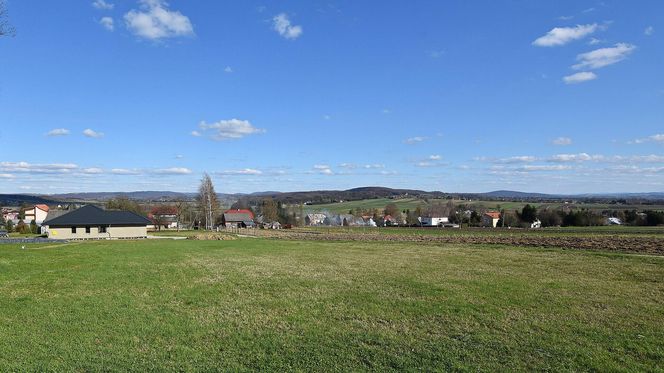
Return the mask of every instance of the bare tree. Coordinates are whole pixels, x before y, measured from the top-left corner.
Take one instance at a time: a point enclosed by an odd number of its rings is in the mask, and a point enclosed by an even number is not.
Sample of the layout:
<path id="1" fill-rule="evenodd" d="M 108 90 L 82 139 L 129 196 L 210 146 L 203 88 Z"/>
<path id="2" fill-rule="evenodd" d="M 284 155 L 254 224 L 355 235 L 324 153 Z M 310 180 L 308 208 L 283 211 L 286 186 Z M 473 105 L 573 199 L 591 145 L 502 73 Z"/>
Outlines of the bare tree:
<path id="1" fill-rule="evenodd" d="M 15 31 L 14 27 L 10 24 L 9 20 L 8 15 L 6 4 L 4 0 L 0 0 L 0 37 L 5 36 L 15 36 Z"/>
<path id="2" fill-rule="evenodd" d="M 202 211 L 206 229 L 211 230 L 214 224 L 216 215 L 219 208 L 219 204 L 218 197 L 215 191 L 214 186 L 210 177 L 206 172 L 204 175 L 199 188 L 199 193 L 197 197 L 197 201 L 199 205 L 199 209 Z"/>

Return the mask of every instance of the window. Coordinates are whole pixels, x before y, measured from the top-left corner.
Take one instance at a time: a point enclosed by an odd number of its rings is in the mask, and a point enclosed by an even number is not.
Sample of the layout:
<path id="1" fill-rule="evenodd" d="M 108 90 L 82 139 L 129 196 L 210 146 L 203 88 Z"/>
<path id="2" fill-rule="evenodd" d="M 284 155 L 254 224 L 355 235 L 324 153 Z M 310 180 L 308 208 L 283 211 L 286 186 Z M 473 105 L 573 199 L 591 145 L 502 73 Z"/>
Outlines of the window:
<path id="1" fill-rule="evenodd" d="M 100 226 L 98 229 L 99 233 L 107 233 L 107 227 L 103 226 Z"/>
<path id="2" fill-rule="evenodd" d="M 86 234 L 90 234 L 91 230 L 90 226 L 86 226 L 85 228 L 85 232 Z"/>
<path id="3" fill-rule="evenodd" d="M 77 233 L 76 231 L 76 227 L 71 227 L 71 232 L 72 234 L 76 234 Z"/>

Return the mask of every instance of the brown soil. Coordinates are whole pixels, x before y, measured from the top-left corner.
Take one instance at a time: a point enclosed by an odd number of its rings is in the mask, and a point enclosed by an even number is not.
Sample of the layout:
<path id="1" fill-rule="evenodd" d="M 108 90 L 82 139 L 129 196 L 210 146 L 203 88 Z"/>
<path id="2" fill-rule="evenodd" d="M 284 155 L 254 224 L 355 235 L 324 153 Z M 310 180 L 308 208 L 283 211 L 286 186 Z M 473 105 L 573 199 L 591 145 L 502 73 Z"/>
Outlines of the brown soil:
<path id="1" fill-rule="evenodd" d="M 445 235 L 438 236 L 432 235 L 409 235 L 366 233 L 357 234 L 346 232 L 328 232 L 294 231 L 283 230 L 279 231 L 266 231 L 260 231 L 259 236 L 268 238 L 294 240 L 337 241 L 378 241 L 401 242 L 432 243 L 499 245 L 504 245 L 530 247 L 552 247 L 570 249 L 601 250 L 606 251 L 636 253 L 656 255 L 664 255 L 664 239 L 657 237 L 632 237 L 616 235 L 578 236 L 542 236 L 530 234 L 512 235 Z"/>

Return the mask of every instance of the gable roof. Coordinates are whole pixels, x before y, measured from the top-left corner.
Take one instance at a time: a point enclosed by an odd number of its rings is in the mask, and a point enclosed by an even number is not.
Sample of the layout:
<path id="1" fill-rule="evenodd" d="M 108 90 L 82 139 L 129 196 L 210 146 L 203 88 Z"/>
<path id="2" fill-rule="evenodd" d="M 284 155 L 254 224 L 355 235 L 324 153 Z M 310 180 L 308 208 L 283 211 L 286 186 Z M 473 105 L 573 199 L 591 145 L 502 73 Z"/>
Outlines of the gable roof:
<path id="1" fill-rule="evenodd" d="M 254 215 L 252 211 L 247 209 L 229 209 L 224 212 L 224 216 L 226 214 L 238 214 L 236 213 L 244 214 L 248 214 L 252 220 L 254 217 Z"/>
<path id="2" fill-rule="evenodd" d="M 49 218 L 43 222 L 44 225 L 57 226 L 73 226 L 96 225 L 148 225 L 152 223 L 146 218 L 130 211 L 124 211 L 104 210 L 98 207 L 91 205 L 87 205 L 80 208 L 52 218 Z"/>
<path id="3" fill-rule="evenodd" d="M 490 211 L 492 212 L 487 212 L 483 214 L 490 217 L 493 219 L 500 219 L 500 212 Z"/>
<path id="4" fill-rule="evenodd" d="M 238 212 L 230 210 L 228 210 L 232 212 L 227 212 L 223 214 L 223 218 L 225 222 L 251 222 L 254 220 L 253 219 L 252 215 L 248 212 Z"/>

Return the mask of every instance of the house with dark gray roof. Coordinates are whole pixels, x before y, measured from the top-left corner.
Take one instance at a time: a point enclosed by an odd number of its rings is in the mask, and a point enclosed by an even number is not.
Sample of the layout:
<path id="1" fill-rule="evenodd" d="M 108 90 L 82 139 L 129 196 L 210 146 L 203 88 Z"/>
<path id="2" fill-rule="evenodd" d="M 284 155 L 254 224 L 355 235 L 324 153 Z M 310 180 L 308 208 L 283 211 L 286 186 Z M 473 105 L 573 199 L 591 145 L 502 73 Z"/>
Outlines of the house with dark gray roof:
<path id="1" fill-rule="evenodd" d="M 129 211 L 107 210 L 91 205 L 87 205 L 78 209 L 67 212 L 63 214 L 55 214 L 44 221 L 42 225 L 49 238 L 54 239 L 64 239 L 68 240 L 77 239 L 135 239 L 147 237 L 147 226 L 152 223 L 145 217 Z"/>

